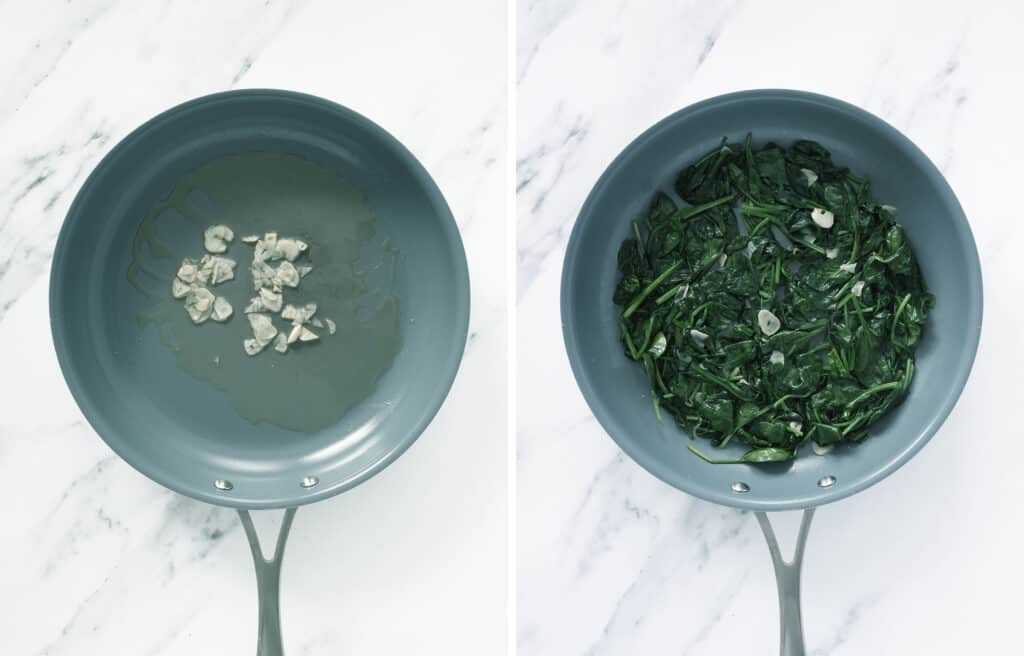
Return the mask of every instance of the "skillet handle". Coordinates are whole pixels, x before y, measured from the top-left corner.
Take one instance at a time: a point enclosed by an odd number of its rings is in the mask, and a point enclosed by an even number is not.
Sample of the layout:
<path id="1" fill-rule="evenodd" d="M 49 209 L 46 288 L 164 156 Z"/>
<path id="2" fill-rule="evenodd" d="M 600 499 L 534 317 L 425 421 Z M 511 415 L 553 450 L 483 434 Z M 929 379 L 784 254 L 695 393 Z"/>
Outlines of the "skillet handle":
<path id="1" fill-rule="evenodd" d="M 780 656 L 805 656 L 806 652 L 802 628 L 800 590 L 802 561 L 806 542 L 814 512 L 814 508 L 804 510 L 795 548 L 793 559 L 787 562 L 781 555 L 779 545 L 770 522 L 764 512 L 755 512 L 756 517 L 767 541 L 775 572 L 778 592 L 780 616 Z"/>
<path id="2" fill-rule="evenodd" d="M 245 510 L 238 510 L 250 547 L 254 562 L 257 582 L 259 623 L 257 656 L 280 656 L 284 654 L 280 621 L 279 599 L 281 567 L 285 545 L 297 508 L 287 508 L 279 530 L 275 549 L 270 560 L 264 558 L 250 514 Z"/>

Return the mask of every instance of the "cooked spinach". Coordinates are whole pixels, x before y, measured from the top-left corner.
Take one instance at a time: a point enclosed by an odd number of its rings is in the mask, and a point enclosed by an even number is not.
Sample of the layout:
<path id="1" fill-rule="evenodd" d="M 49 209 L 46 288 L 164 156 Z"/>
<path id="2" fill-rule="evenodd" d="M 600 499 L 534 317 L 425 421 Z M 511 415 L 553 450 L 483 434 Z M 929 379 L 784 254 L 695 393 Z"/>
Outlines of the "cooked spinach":
<path id="1" fill-rule="evenodd" d="M 623 241 L 618 253 L 619 282 L 614 292 L 626 355 L 641 364 L 651 384 L 656 415 L 666 412 L 693 436 L 708 437 L 717 448 L 738 440 L 751 448 L 740 459 L 714 459 L 691 447 L 692 452 L 711 463 L 763 463 L 790 460 L 809 439 L 821 447 L 866 439 L 869 427 L 904 399 L 914 375 L 915 355 L 934 297 L 928 292 L 909 243 L 892 207 L 875 202 L 868 181 L 833 163 L 830 152 L 815 141 L 798 141 L 788 148 L 771 143 L 754 149 L 749 134 L 744 144 L 725 142 L 680 173 L 674 187 L 683 205 L 664 192 L 655 193 L 646 217 L 632 224 L 632 237 Z"/>

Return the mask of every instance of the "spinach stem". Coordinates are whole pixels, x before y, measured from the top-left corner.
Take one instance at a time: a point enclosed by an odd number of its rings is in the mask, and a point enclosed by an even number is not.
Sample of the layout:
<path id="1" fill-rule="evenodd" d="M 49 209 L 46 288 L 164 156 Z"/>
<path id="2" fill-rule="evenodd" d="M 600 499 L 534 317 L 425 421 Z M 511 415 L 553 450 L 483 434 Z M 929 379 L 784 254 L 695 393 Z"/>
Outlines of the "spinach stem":
<path id="1" fill-rule="evenodd" d="M 693 325 L 695 324 L 697 316 L 700 312 L 706 310 L 710 306 L 710 302 L 705 302 L 693 310 L 690 316 L 690 324 Z"/>
<path id="2" fill-rule="evenodd" d="M 769 215 L 768 217 L 761 220 L 750 232 L 748 236 L 752 237 L 755 235 L 766 225 L 772 224 L 774 220 L 774 215 Z"/>
<path id="3" fill-rule="evenodd" d="M 743 461 L 736 459 L 718 459 L 712 458 L 706 455 L 692 445 L 687 445 L 689 450 L 694 454 L 709 464 L 741 464 Z"/>
<path id="4" fill-rule="evenodd" d="M 641 259 L 646 261 L 646 251 L 643 240 L 640 233 L 639 227 L 636 221 L 633 221 L 632 225 L 634 233 L 636 237 L 637 243 L 637 248 L 639 255 Z"/>
<path id="5" fill-rule="evenodd" d="M 645 354 L 650 344 L 653 328 L 653 323 L 656 316 L 652 315 L 647 322 L 644 335 L 644 340 L 641 347 L 638 349 L 638 353 Z"/>
<path id="6" fill-rule="evenodd" d="M 826 341 L 821 343 L 803 353 L 804 356 L 811 355 L 820 352 L 824 350 L 828 350 L 832 348 L 830 343 Z"/>
<path id="7" fill-rule="evenodd" d="M 853 295 L 852 299 L 854 307 L 859 319 L 862 326 L 866 329 L 868 329 L 868 326 L 863 314 L 863 309 L 857 297 Z"/>
<path id="8" fill-rule="evenodd" d="M 847 408 L 851 409 L 857 406 L 863 401 L 880 392 L 896 389 L 900 388 L 900 381 L 892 381 L 886 383 L 880 384 L 870 388 L 855 398 L 847 404 Z"/>
<path id="9" fill-rule="evenodd" d="M 757 212 L 753 212 L 754 215 L 771 217 L 770 223 L 774 225 L 792 244 L 799 244 L 821 255 L 825 254 L 825 249 L 802 239 L 796 237 L 778 220 L 777 215 L 769 214 L 761 214 Z M 763 221 L 757 225 L 759 226 L 765 222 Z"/>
<path id="10" fill-rule="evenodd" d="M 832 299 L 838 299 L 842 297 L 846 292 L 850 290 L 857 280 L 860 276 L 855 276 L 848 279 L 840 288 L 838 292 L 833 295 Z"/>
<path id="11" fill-rule="evenodd" d="M 895 335 L 896 327 L 898 324 L 899 319 L 903 311 L 911 296 L 909 292 L 901 301 L 894 313 L 890 333 L 890 341 L 895 342 Z"/>
<path id="12" fill-rule="evenodd" d="M 745 399 L 747 395 L 744 395 L 741 390 L 730 382 L 707 371 L 701 368 L 695 368 L 694 372 L 699 376 L 710 382 L 715 383 L 737 398 L 741 399 Z"/>
<path id="13" fill-rule="evenodd" d="M 670 275 L 682 264 L 682 260 L 678 260 L 673 264 L 668 267 L 650 283 L 641 292 L 626 309 L 622 315 L 624 319 L 628 319 L 638 308 L 649 295 Z"/>
<path id="14" fill-rule="evenodd" d="M 740 206 L 740 212 L 753 216 L 766 217 L 770 219 L 776 219 L 781 211 L 770 209 L 771 206 L 760 206 L 747 203 L 742 203 Z"/>
<path id="15" fill-rule="evenodd" d="M 694 206 L 678 209 L 672 215 L 676 220 L 683 221 L 698 215 L 708 210 L 721 205 L 732 202 L 735 198 L 735 194 L 729 194 L 709 202 Z"/>
<path id="16" fill-rule="evenodd" d="M 661 389 L 666 399 L 667 398 L 671 398 L 672 394 L 665 384 L 662 378 L 659 367 L 655 366 L 654 369 L 655 378 L 659 388 Z"/>
<path id="17" fill-rule="evenodd" d="M 662 305 L 675 295 L 677 294 L 679 290 L 686 286 L 687 283 L 679 283 L 660 296 L 655 300 L 656 305 Z"/>
<path id="18" fill-rule="evenodd" d="M 620 320 L 620 325 L 630 356 L 635 360 L 639 360 L 639 356 L 634 344 L 627 326 L 624 321 Z"/>

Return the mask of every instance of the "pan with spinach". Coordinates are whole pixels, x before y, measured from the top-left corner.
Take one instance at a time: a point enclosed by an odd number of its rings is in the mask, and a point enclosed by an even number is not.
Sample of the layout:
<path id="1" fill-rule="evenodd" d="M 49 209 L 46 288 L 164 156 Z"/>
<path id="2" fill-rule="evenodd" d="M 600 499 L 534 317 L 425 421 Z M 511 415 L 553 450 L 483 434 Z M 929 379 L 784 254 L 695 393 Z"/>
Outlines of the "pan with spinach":
<path id="1" fill-rule="evenodd" d="M 799 141 L 786 148 L 770 143 L 754 149 L 749 135 L 744 144 L 725 143 L 681 172 L 674 186 L 684 205 L 663 192 L 655 193 L 646 217 L 634 223 L 617 256 L 621 278 L 615 290 L 625 353 L 645 370 L 653 392 L 654 410 L 662 421 L 666 412 L 693 437 L 707 437 L 716 448 L 740 441 L 750 449 L 738 459 L 714 459 L 690 445 L 692 452 L 712 463 L 764 463 L 791 460 L 808 441 L 819 455 L 840 443 L 858 443 L 867 437 L 871 425 L 904 400 L 914 375 L 916 353 L 929 309 L 934 305 L 903 229 L 896 221 L 896 208 L 878 203 L 871 195 L 869 181 L 833 163 L 830 152 L 813 141 Z"/>

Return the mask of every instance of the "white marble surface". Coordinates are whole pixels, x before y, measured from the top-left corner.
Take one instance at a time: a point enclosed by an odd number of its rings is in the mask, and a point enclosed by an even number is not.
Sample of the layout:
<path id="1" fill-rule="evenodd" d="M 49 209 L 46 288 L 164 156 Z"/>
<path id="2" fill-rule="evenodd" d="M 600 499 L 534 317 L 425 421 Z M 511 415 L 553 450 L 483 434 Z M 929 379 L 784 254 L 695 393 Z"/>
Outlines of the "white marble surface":
<path id="1" fill-rule="evenodd" d="M 240 87 L 284 87 L 326 96 L 370 116 L 405 143 L 435 177 L 457 217 L 468 254 L 473 287 L 470 345 L 448 402 L 412 449 L 378 477 L 353 491 L 299 511 L 287 550 L 282 587 L 283 625 L 287 654 L 502 654 L 506 638 L 506 313 L 505 309 L 506 35 L 506 8 L 499 0 L 422 3 L 409 0 L 375 3 L 241 1 L 193 2 L 23 0 L 0 3 L 0 346 L 0 496 L 5 502 L 0 529 L 0 651 L 4 656 L 189 655 L 252 654 L 255 650 L 255 585 L 248 548 L 235 513 L 192 501 L 160 488 L 117 459 L 85 423 L 61 380 L 49 335 L 46 298 L 48 264 L 61 221 L 79 185 L 101 156 L 137 124 L 168 107 L 204 93 Z"/>
<path id="2" fill-rule="evenodd" d="M 521 0 L 518 11 L 518 510 L 518 640 L 520 656 L 623 655 L 760 655 L 777 653 L 776 593 L 766 548 L 753 516 L 694 500 L 657 481 L 622 455 L 592 417 L 572 379 L 562 344 L 557 304 L 561 261 L 573 220 L 595 179 L 631 139 L 670 112 L 705 97 L 744 88 L 785 87 L 818 91 L 861 105 L 902 129 L 942 168 L 970 218 L 984 267 L 986 306 L 982 341 L 971 379 L 955 411 L 927 448 L 896 474 L 863 494 L 819 510 L 811 534 L 804 570 L 804 625 L 810 653 L 819 656 L 1018 653 L 1024 537 L 1019 521 L 1021 376 L 1022 277 L 1016 245 L 1024 242 L 1024 223 L 1017 217 L 1024 132 L 1020 128 L 1024 49 L 1018 30 L 1024 16 L 1018 4 L 992 1 L 956 2 L 695 2 Z M 796 515 L 781 516 L 782 533 L 795 534 Z"/>

